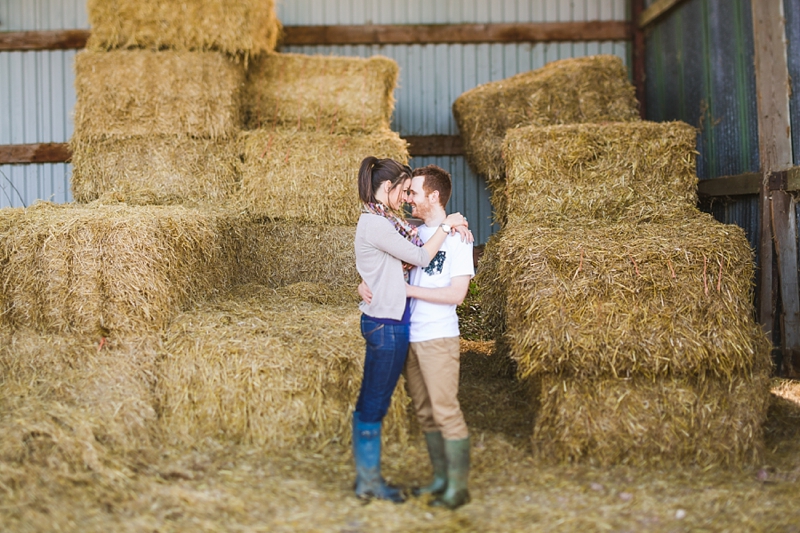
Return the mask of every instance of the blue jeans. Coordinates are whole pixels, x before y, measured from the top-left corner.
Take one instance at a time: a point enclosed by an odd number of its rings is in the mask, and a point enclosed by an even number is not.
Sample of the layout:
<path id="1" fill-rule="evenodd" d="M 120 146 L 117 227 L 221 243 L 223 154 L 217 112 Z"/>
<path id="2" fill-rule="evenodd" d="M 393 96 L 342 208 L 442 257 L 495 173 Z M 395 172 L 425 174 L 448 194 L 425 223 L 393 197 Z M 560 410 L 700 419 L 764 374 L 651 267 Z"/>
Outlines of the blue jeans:
<path id="1" fill-rule="evenodd" d="M 381 422 L 389 407 L 392 395 L 406 360 L 409 344 L 409 324 L 385 324 L 375 321 L 371 317 L 361 314 L 361 331 L 366 343 L 366 353 L 363 379 L 355 410 L 359 413 L 360 420 L 367 423 Z"/>

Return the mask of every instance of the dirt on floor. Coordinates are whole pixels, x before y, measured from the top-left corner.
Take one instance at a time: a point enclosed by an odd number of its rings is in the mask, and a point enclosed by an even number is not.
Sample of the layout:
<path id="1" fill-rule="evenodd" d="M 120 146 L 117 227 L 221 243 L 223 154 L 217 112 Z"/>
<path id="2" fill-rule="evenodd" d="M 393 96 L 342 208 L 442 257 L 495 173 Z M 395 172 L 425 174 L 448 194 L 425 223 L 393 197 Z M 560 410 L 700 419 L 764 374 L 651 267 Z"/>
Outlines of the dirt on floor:
<path id="1" fill-rule="evenodd" d="M 686 531 L 745 531 L 800 532 L 800 382 L 776 379 L 766 432 L 768 449 L 763 466 L 745 471 L 702 471 L 697 469 L 643 470 L 623 466 L 603 469 L 586 466 L 541 464 L 532 458 L 530 439 L 534 414 L 528 389 L 491 355 L 491 342 L 464 342 L 460 399 L 472 436 L 471 503 L 455 511 L 430 508 L 425 499 L 412 499 L 401 505 L 375 501 L 364 504 L 352 495 L 354 474 L 350 449 L 335 443 L 318 450 L 302 449 L 279 456 L 268 456 L 256 447 L 208 442 L 199 450 L 163 449 L 159 459 L 122 476 L 90 475 L 54 478 L 42 468 L 41 475 L 13 476 L 12 466 L 0 464 L 0 531 L 157 532 L 257 532 L 310 531 L 350 533 L 396 531 L 476 532 L 557 531 L 677 532 Z M 394 483 L 409 486 L 425 483 L 431 474 L 423 437 L 418 432 L 408 447 L 388 442 L 384 449 L 384 475 Z"/>

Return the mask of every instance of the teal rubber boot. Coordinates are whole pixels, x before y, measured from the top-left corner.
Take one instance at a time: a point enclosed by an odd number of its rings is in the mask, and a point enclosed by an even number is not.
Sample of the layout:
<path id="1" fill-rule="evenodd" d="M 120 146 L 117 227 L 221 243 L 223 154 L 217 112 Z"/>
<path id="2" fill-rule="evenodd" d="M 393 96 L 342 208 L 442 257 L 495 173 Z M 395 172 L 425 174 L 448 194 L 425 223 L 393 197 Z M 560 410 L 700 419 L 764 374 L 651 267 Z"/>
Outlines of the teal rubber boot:
<path id="1" fill-rule="evenodd" d="M 470 448 L 469 437 L 458 440 L 445 440 L 445 451 L 447 459 L 447 486 L 445 491 L 431 502 L 431 506 L 455 509 L 469 502 L 468 479 L 470 464 Z"/>
<path id="2" fill-rule="evenodd" d="M 353 450 L 356 467 L 356 481 L 355 492 L 357 497 L 367 500 L 372 499 L 378 499 L 391 501 L 395 503 L 401 503 L 406 500 L 400 489 L 388 485 L 382 477 L 381 472 L 381 422 L 369 423 L 361 422 L 357 413 L 353 414 Z"/>
<path id="3" fill-rule="evenodd" d="M 433 480 L 429 485 L 412 489 L 413 496 L 420 496 L 424 494 L 429 494 L 438 495 L 444 492 L 447 486 L 448 475 L 447 462 L 447 458 L 445 452 L 445 442 L 440 431 L 425 433 L 426 443 L 433 469 Z"/>

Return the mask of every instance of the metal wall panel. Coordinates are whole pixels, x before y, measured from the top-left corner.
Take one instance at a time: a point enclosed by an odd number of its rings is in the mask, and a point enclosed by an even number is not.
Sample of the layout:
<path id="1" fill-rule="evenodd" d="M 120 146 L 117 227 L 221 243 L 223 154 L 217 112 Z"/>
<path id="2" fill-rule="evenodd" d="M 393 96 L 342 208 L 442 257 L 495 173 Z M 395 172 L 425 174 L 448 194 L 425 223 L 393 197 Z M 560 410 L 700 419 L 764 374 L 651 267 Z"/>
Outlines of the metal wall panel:
<path id="1" fill-rule="evenodd" d="M 73 61 L 76 51 L 31 52 L 0 52 L 0 144 L 12 144 L 68 141 L 73 129 L 71 114 L 75 101 Z M 37 164 L 33 165 L 0 165 L 0 207 L 29 205 L 37 199 L 65 202 L 72 200 L 69 186 L 70 164 Z M 3 0 L 0 4 L 0 31 L 19 31 L 89 28 L 84 0 Z"/>
<path id="2" fill-rule="evenodd" d="M 596 54 L 617 54 L 628 64 L 628 44 L 623 42 L 592 42 L 586 43 L 393 45 L 369 46 L 312 46 L 284 47 L 281 52 L 368 57 L 381 54 L 394 59 L 400 65 L 400 77 L 392 128 L 402 135 L 456 135 L 458 130 L 451 111 L 452 103 L 460 94 L 481 84 L 506 78 L 518 73 L 538 68 L 553 60 Z M 278 4 L 279 17 L 284 25 L 484 23 L 604 20 L 627 20 L 626 0 L 554 0 L 536 1 L 514 0 L 297 0 Z M 491 224 L 491 207 L 484 180 L 473 173 L 462 157 L 417 157 L 410 162 L 414 167 L 435 164 L 449 171 L 454 178 L 454 191 L 447 209 L 460 211 L 469 217 L 478 243 L 484 243 L 497 228 Z"/>
<path id="3" fill-rule="evenodd" d="M 784 0 L 784 10 L 787 44 L 787 55 L 789 74 L 792 85 L 790 101 L 790 114 L 792 134 L 793 165 L 800 165 L 800 0 Z"/>
<path id="4" fill-rule="evenodd" d="M 758 171 L 759 166 L 757 117 L 751 6 L 749 0 L 691 0 L 682 4 L 647 29 L 646 36 L 646 118 L 655 121 L 681 120 L 698 128 L 697 169 L 700 179 Z M 716 202 L 710 210 L 720 221 L 736 224 L 744 228 L 751 243 L 756 247 L 758 234 L 757 204 L 752 196 L 725 202 Z"/>

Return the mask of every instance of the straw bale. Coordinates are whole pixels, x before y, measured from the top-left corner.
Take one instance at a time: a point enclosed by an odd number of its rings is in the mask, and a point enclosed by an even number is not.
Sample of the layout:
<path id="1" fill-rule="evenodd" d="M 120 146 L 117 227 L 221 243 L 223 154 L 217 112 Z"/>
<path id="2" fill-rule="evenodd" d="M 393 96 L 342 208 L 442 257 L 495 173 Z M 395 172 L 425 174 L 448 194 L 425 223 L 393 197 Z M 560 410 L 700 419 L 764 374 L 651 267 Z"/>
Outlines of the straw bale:
<path id="1" fill-rule="evenodd" d="M 248 220 L 237 214 L 214 209 L 198 210 L 179 206 L 157 207 L 133 207 L 122 204 L 109 205 L 93 204 L 86 205 L 38 203 L 24 210 L 0 211 L 0 220 L 7 217 L 14 222 L 0 243 L 0 256 L 5 264 L 2 272 L 3 307 L 2 322 L 13 327 L 27 326 L 41 331 L 66 332 L 106 335 L 112 332 L 143 332 L 163 327 L 171 317 L 194 302 L 219 292 L 236 275 L 239 237 Z"/>
<path id="2" fill-rule="evenodd" d="M 98 348 L 97 338 L 91 340 L 75 336 L 42 336 L 39 332 L 24 329 L 11 333 L 6 330 L 0 335 L 0 430 L 0 458 L 5 462 L 25 467 L 47 466 L 49 476 L 78 474 L 89 471 L 99 474 L 117 475 L 129 465 L 155 458 L 156 416 L 149 378 L 152 374 L 158 339 L 147 337 L 110 340 Z"/>
<path id="3" fill-rule="evenodd" d="M 246 227 L 240 258 L 240 274 L 239 283 L 256 283 L 272 287 L 279 287 L 304 282 L 355 290 L 361 279 L 355 267 L 355 226 L 300 225 L 285 221 L 257 221 Z"/>
<path id="4" fill-rule="evenodd" d="M 71 181 L 73 197 L 79 202 L 86 203 L 111 194 L 130 205 L 148 205 L 217 203 L 227 199 L 238 190 L 237 164 L 239 152 L 236 143 L 230 140 L 197 139 L 185 137 L 157 135 L 97 140 L 81 140 L 74 137 L 71 142 L 73 171 Z"/>
<path id="5" fill-rule="evenodd" d="M 96 50 L 106 50 L 120 48 L 133 48 L 191 50 L 217 50 L 234 55 L 254 55 L 275 49 L 280 31 L 280 23 L 276 17 L 274 0 L 238 0 L 234 2 L 223 0 L 118 0 L 111 2 L 104 0 L 88 0 L 87 10 L 92 31 L 87 47 Z"/>
<path id="6" fill-rule="evenodd" d="M 501 272 L 500 258 L 502 247 L 502 237 L 504 230 L 501 230 L 489 237 L 479 262 L 474 281 L 480 292 L 481 304 L 483 315 L 483 323 L 486 335 L 490 338 L 498 340 L 505 330 L 506 311 L 505 310 L 506 288 Z"/>
<path id="7" fill-rule="evenodd" d="M 695 164 L 696 130 L 683 122 L 660 123 L 632 122 L 628 123 L 589 124 L 520 128 L 509 132 L 504 145 L 508 173 L 505 193 L 508 223 L 532 222 L 548 225 L 557 225 L 581 219 L 597 219 L 611 223 L 627 221 L 632 222 L 658 221 L 675 216 L 688 216 L 687 212 L 695 212 L 697 202 Z"/>
<path id="8" fill-rule="evenodd" d="M 409 159 L 407 144 L 398 134 L 387 129 L 364 135 L 345 135 L 311 132 L 255 130 L 242 133 L 244 154 L 241 171 L 242 179 L 241 201 L 244 207 L 257 216 L 321 225 L 356 225 L 360 214 L 361 207 L 357 186 L 357 172 L 363 158 L 370 155 L 381 158 L 392 158 L 404 163 Z"/>
<path id="9" fill-rule="evenodd" d="M 132 51 L 100 52 L 85 50 L 76 55 L 75 62 L 77 100 L 74 113 L 75 135 L 83 139 L 96 139 L 110 136 L 171 135 L 216 138 L 233 136 L 241 126 L 240 107 L 241 92 L 245 75 L 243 66 L 216 52 Z"/>
<path id="10" fill-rule="evenodd" d="M 329 133 L 366 133 L 389 128 L 394 105 L 394 93 L 400 68 L 394 60 L 380 56 L 366 58 L 276 53 L 263 55 L 254 59 L 248 71 L 244 100 L 246 123 L 249 129 L 272 129 L 276 128 Z"/>
<path id="11" fill-rule="evenodd" d="M 512 355 L 519 365 L 521 375 L 555 373 L 578 377 L 607 376 L 655 376 L 710 374 L 721 379 L 748 372 L 769 357 L 769 345 L 754 318 L 752 281 L 754 268 L 751 248 L 741 228 L 716 222 L 710 215 L 698 213 L 695 218 L 674 220 L 669 226 L 656 224 L 547 228 L 525 225 L 505 229 L 499 243 L 499 275 L 505 295 L 506 331 L 510 340 Z"/>
<path id="12" fill-rule="evenodd" d="M 165 334 L 165 353 L 158 366 L 156 392 L 162 407 L 161 420 L 178 442 L 192 444 L 210 438 L 254 444 L 272 451 L 299 447 L 322 447 L 332 441 L 349 442 L 351 427 L 351 416 L 358 393 L 363 368 L 364 344 L 359 325 L 360 314 L 356 305 L 332 306 L 314 304 L 291 298 L 270 288 L 249 285 L 241 287 L 231 299 L 203 304 L 177 318 Z M 402 384 L 397 389 L 384 425 L 388 438 L 406 441 L 408 436 L 408 400 Z"/>
<path id="13" fill-rule="evenodd" d="M 542 376 L 541 404 L 533 435 L 534 455 L 559 461 L 587 462 L 599 465 L 628 464 L 638 466 L 697 465 L 705 467 L 720 465 L 740 467 L 759 464 L 763 453 L 763 426 L 769 404 L 769 368 L 762 365 L 751 373 L 724 379 L 708 376 L 664 377 L 654 380 L 641 376 L 619 379 L 611 377 L 591 378 L 577 378 L 546 374 Z"/>
<path id="14" fill-rule="evenodd" d="M 462 94 L 453 103 L 452 110 L 458 125 L 468 162 L 475 172 L 491 180 L 502 179 L 506 173 L 501 150 L 503 141 L 508 130 L 523 126 L 544 126 L 558 124 L 613 122 L 625 122 L 639 120 L 634 86 L 629 82 L 626 68 L 619 57 L 608 55 L 586 57 L 566 59 L 549 63 L 540 69 L 515 75 L 506 79 L 481 85 Z"/>

